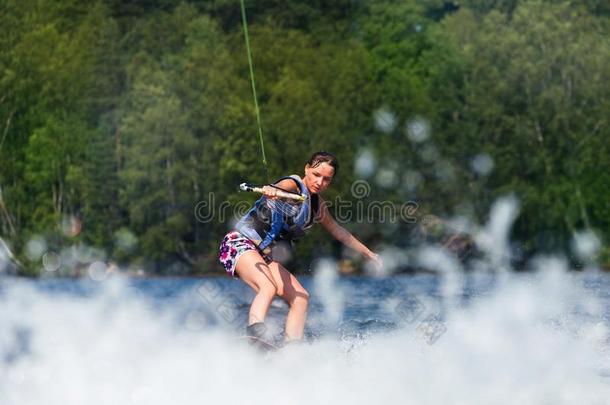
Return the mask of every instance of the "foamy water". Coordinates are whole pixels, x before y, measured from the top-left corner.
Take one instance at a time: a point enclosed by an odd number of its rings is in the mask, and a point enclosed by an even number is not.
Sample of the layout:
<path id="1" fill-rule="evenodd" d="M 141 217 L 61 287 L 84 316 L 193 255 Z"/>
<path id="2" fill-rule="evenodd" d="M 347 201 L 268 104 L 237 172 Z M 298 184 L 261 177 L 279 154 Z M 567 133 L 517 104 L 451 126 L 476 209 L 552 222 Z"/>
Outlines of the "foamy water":
<path id="1" fill-rule="evenodd" d="M 129 286 L 127 280 L 115 278 L 71 290 L 65 282 L 58 288 L 40 288 L 39 283 L 6 279 L 1 283 L 0 308 L 0 404 L 153 404 L 250 403 L 275 404 L 338 403 L 362 404 L 383 402 L 410 404 L 607 404 L 610 397 L 610 381 L 606 375 L 608 368 L 608 298 L 601 289 L 609 284 L 607 277 L 567 273 L 560 262 L 552 259 L 539 261 L 537 273 L 525 275 L 513 275 L 478 291 L 458 292 L 470 299 L 446 301 L 438 297 L 444 288 L 425 294 L 409 288 L 418 278 L 396 278 L 394 293 L 368 297 L 362 295 L 367 279 L 361 279 L 357 289 L 352 282 L 331 279 L 341 291 L 342 304 L 320 297 L 325 288 L 318 279 L 310 283 L 314 308 L 308 329 L 325 324 L 325 329 L 311 342 L 264 356 L 237 339 L 237 330 L 214 318 L 228 317 L 217 305 L 223 296 L 241 296 L 243 289 L 215 291 L 211 300 L 202 296 L 216 280 L 197 280 L 171 299 L 152 298 Z M 381 331 L 364 328 L 360 334 L 342 331 L 347 323 L 367 321 L 363 306 L 378 304 L 374 321 L 394 325 Z M 400 312 L 401 305 L 413 298 L 416 305 Z M 272 310 L 285 315 L 285 307 L 277 303 Z M 360 310 L 350 315 L 350 307 L 361 305 Z M 438 323 L 426 323 L 431 313 Z M 587 280 L 594 280 L 593 287 L 586 288 Z M 247 312 L 247 305 L 239 306 L 238 311 Z"/>
<path id="2" fill-rule="evenodd" d="M 242 282 L 228 279 L 136 280 L 108 276 L 108 267 L 99 265 L 86 281 L 43 280 L 35 281 L 0 278 L 0 405 L 143 404 L 368 404 L 372 403 L 429 404 L 609 404 L 610 387 L 610 276 L 597 271 L 592 261 L 585 272 L 569 272 L 567 264 L 559 258 L 540 257 L 528 264 L 531 271 L 520 275 L 510 271 L 509 229 L 517 213 L 517 201 L 506 197 L 492 207 L 489 223 L 479 229 L 469 229 L 483 255 L 466 272 L 452 254 L 436 246 L 423 246 L 414 256 L 391 247 L 381 254 L 394 267 L 409 261 L 435 271 L 437 275 L 406 277 L 383 272 L 384 277 L 338 278 L 334 262 L 323 260 L 315 267 L 315 277 L 300 278 L 312 296 L 306 333 L 310 342 L 263 355 L 240 340 L 252 294 Z M 585 232 L 574 238 L 577 252 L 591 258 L 600 244 L 593 233 Z M 288 307 L 280 301 L 274 301 L 267 322 L 279 334 Z"/>

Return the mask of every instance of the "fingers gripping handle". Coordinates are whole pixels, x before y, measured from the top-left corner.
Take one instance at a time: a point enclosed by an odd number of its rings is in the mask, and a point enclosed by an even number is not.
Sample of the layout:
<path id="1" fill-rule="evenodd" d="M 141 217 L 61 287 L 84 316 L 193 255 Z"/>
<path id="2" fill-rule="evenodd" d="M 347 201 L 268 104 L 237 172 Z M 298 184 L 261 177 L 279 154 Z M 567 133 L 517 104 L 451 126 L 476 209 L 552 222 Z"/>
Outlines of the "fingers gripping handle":
<path id="1" fill-rule="evenodd" d="M 304 201 L 305 197 L 301 195 L 292 193 L 285 192 L 281 190 L 277 190 L 276 196 L 283 198 L 292 199 L 298 201 Z M 240 190 L 250 192 L 263 193 L 263 188 L 261 187 L 249 185 L 246 183 L 241 183 L 239 186 Z"/>

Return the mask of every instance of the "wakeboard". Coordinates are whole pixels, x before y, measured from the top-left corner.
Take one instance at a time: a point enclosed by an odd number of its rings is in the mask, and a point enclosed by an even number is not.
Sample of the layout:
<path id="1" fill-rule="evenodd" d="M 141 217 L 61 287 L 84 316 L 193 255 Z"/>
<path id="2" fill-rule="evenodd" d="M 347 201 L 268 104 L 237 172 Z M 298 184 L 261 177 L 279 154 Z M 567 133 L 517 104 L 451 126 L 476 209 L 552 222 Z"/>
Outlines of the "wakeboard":
<path id="1" fill-rule="evenodd" d="M 237 339 L 248 342 L 252 346 L 263 352 L 271 352 L 279 350 L 281 347 L 260 338 L 255 336 L 242 336 Z"/>

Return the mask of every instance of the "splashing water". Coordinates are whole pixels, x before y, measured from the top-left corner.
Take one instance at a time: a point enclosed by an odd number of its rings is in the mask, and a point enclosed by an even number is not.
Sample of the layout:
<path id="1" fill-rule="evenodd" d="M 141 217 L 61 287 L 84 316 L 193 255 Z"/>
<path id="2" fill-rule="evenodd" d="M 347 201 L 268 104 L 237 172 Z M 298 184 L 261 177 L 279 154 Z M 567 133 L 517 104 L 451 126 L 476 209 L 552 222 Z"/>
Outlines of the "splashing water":
<path id="1" fill-rule="evenodd" d="M 471 162 L 471 167 L 473 171 L 482 176 L 486 176 L 491 173 L 494 167 L 494 162 L 492 158 L 489 154 L 484 153 L 480 153 L 473 158 Z"/>
<path id="2" fill-rule="evenodd" d="M 421 143 L 426 141 L 430 136 L 430 126 L 429 122 L 425 119 L 420 117 L 416 117 L 407 122 L 406 126 L 406 130 L 408 139 L 414 143 Z"/>
<path id="3" fill-rule="evenodd" d="M 383 106 L 374 113 L 374 117 L 375 127 L 380 131 L 387 134 L 391 133 L 395 128 L 397 124 L 397 120 L 395 114 Z"/>
<path id="4" fill-rule="evenodd" d="M 484 229 L 477 233 L 476 238 L 477 245 L 486 252 L 495 271 L 503 271 L 508 270 L 510 257 L 510 252 L 508 238 L 510 229 L 517 216 L 519 207 L 517 200 L 514 196 L 507 196 L 500 199 L 494 203 L 491 209 L 491 217 Z"/>
<path id="5" fill-rule="evenodd" d="M 479 246 L 487 255 L 479 271 L 464 272 L 449 252 L 432 246 L 422 247 L 415 259 L 420 265 L 437 270 L 437 275 L 366 277 L 337 278 L 334 261 L 320 261 L 313 277 L 299 277 L 311 296 L 306 343 L 265 355 L 257 352 L 239 339 L 253 294 L 245 284 L 226 278 L 192 279 L 127 279 L 115 275 L 100 261 L 89 266 L 93 276 L 86 280 L 25 280 L 0 277 L 0 405 L 76 404 L 195 404 L 208 403 L 299 404 L 303 403 L 500 404 L 607 404 L 610 388 L 610 276 L 594 271 L 571 273 L 563 259 L 542 256 L 531 263 L 531 273 L 508 273 L 507 247 L 509 230 L 517 211 L 516 201 L 508 197 L 494 205 L 489 223 L 476 235 Z M 281 331 L 288 307 L 280 301 L 274 301 L 267 321 L 274 330 Z M 385 251 L 384 259 L 395 266 L 407 259 L 399 248 Z"/>
<path id="6" fill-rule="evenodd" d="M 325 268 L 316 281 L 302 280 L 313 296 L 310 325 L 333 325 L 341 316 L 343 324 L 338 330 L 316 330 L 313 342 L 264 356 L 237 340 L 238 333 L 227 324 L 213 320 L 223 316 L 219 305 L 204 302 L 196 292 L 196 279 L 178 288 L 162 280 L 164 295 L 144 282 L 136 288 L 125 280 L 112 278 L 99 284 L 84 283 L 74 292 L 64 285 L 47 282 L 45 289 L 33 282 L 5 280 L 1 285 L 0 328 L 0 404 L 133 404 L 197 403 L 215 401 L 226 403 L 280 403 L 325 403 L 338 401 L 361 404 L 382 400 L 403 403 L 494 403 L 507 404 L 574 403 L 603 404 L 610 394 L 610 381 L 607 377 L 610 307 L 608 298 L 594 294 L 595 288 L 585 288 L 586 282 L 610 287 L 610 278 L 567 274 L 560 263 L 551 260 L 539 262 L 539 271 L 531 275 L 512 276 L 500 285 L 464 281 L 463 302 L 440 312 L 434 298 L 445 294 L 432 277 L 392 277 L 373 282 L 369 279 L 335 279 L 330 281 L 344 293 L 342 303 L 334 302 L 324 282 L 329 273 Z M 239 284 L 226 279 L 224 296 L 243 297 L 238 306 L 247 312 L 248 294 L 244 295 Z M 272 312 L 285 316 L 285 307 L 275 305 Z M 331 306 L 330 318 L 323 308 Z"/>
<path id="7" fill-rule="evenodd" d="M 370 149 L 364 149 L 360 151 L 355 160 L 355 164 L 354 171 L 357 176 L 366 178 L 371 176 L 375 171 L 377 163 L 375 157 L 373 153 Z"/>

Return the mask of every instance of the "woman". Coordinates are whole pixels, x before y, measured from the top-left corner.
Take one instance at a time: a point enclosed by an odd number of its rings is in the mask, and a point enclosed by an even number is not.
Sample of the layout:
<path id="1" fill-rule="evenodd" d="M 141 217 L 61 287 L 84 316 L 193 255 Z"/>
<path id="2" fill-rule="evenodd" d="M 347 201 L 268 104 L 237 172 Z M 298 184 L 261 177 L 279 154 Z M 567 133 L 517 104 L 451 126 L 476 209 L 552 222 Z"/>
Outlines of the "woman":
<path id="1" fill-rule="evenodd" d="M 284 342 L 302 340 L 307 312 L 309 295 L 294 275 L 289 272 L 279 261 L 274 259 L 274 249 L 300 236 L 317 221 L 336 239 L 358 252 L 367 259 L 372 260 L 377 266 L 381 265 L 380 258 L 334 220 L 319 194 L 326 190 L 337 173 L 339 166 L 337 158 L 330 153 L 322 151 L 313 154 L 305 166 L 305 174 L 302 178 L 296 175 L 282 178 L 277 182 L 263 187 L 263 195 L 236 226 L 236 230 L 229 232 L 223 239 L 220 249 L 220 261 L 231 276 L 240 278 L 257 293 L 251 304 L 246 332 L 248 336 L 266 341 L 264 321 L 273 298 L 277 295 L 284 299 L 290 306 L 285 327 Z M 288 204 L 277 199 L 278 190 L 301 194 L 306 197 L 300 205 Z"/>

